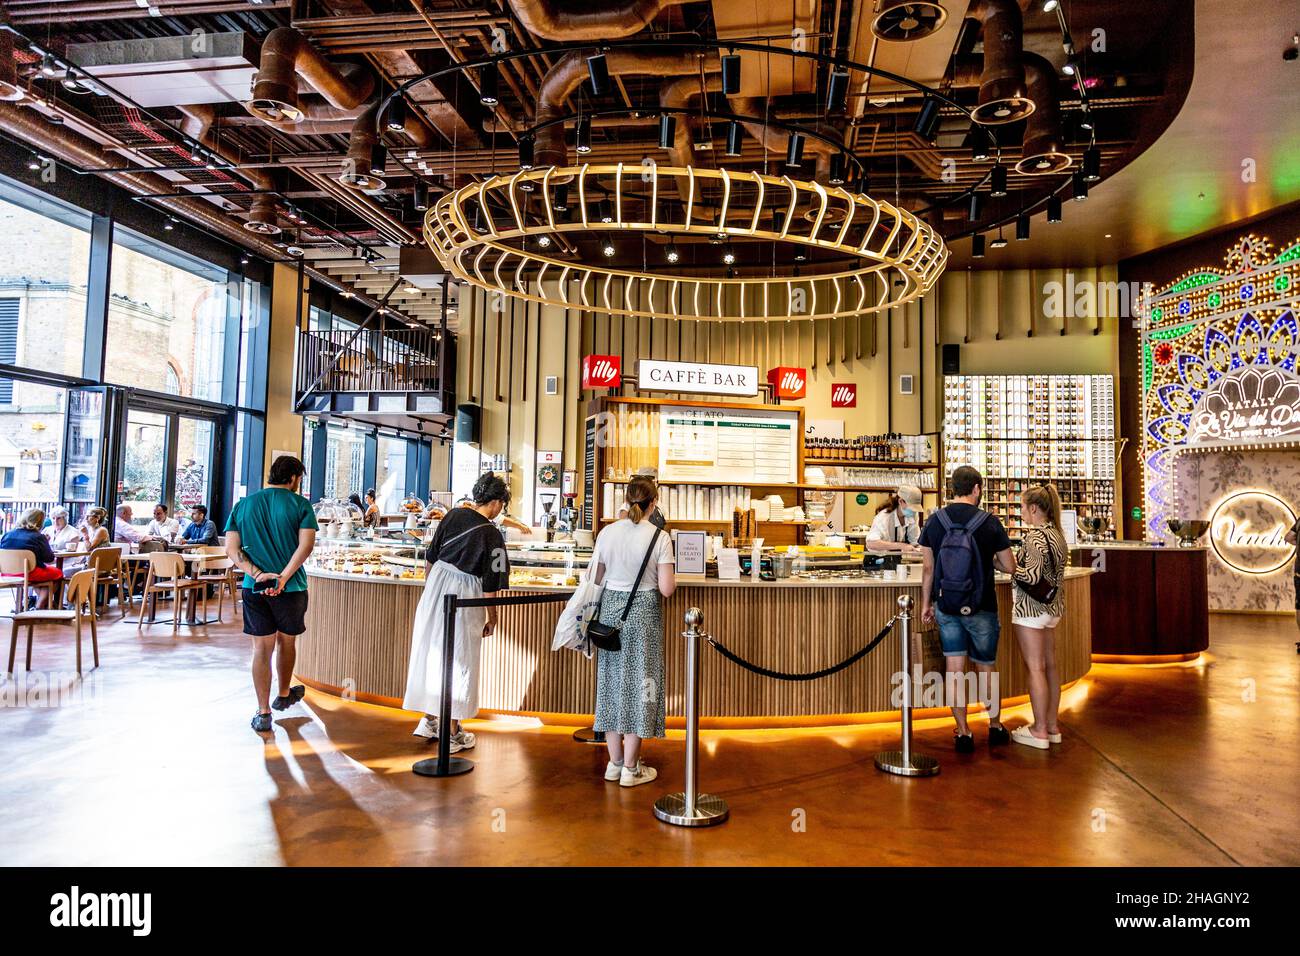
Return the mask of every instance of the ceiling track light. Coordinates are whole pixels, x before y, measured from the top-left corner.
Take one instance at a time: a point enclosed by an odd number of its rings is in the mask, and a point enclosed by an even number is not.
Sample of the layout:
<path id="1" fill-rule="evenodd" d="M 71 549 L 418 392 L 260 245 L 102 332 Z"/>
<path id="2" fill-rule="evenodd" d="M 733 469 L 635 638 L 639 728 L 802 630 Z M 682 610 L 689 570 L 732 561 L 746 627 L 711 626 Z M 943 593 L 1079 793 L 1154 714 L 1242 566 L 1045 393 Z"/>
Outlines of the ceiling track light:
<path id="1" fill-rule="evenodd" d="M 1071 198 L 1077 202 L 1082 202 L 1088 198 L 1088 182 L 1085 177 L 1082 168 L 1075 171 L 1071 178 L 1072 192 Z"/>
<path id="2" fill-rule="evenodd" d="M 608 198 L 601 198 L 597 204 L 597 219 L 604 224 L 608 224 L 613 222 L 613 217 L 612 204 Z"/>
<path id="3" fill-rule="evenodd" d="M 940 118 L 940 109 L 939 102 L 932 97 L 927 96 L 913 124 L 913 131 L 927 141 L 933 140 L 937 132 Z"/>
<path id="4" fill-rule="evenodd" d="M 827 114 L 835 114 L 843 111 L 846 104 L 849 74 L 845 69 L 832 69 L 828 76 L 827 87 Z"/>
<path id="5" fill-rule="evenodd" d="M 662 114 L 659 119 L 659 140 L 658 144 L 660 149 L 671 149 L 674 144 L 677 120 L 676 116 L 672 114 Z"/>
<path id="6" fill-rule="evenodd" d="M 1078 120 L 1078 124 L 1079 129 L 1088 132 L 1093 132 L 1095 125 L 1089 110 L 1085 106 Z"/>
<path id="7" fill-rule="evenodd" d="M 591 125 L 589 116 L 583 116 L 578 119 L 575 129 L 575 148 L 578 153 L 583 154 L 588 154 L 591 150 Z"/>
<path id="8" fill-rule="evenodd" d="M 985 236 L 979 232 L 972 235 L 972 243 L 971 256 L 976 259 L 985 257 Z"/>
<path id="9" fill-rule="evenodd" d="M 1063 217 L 1063 206 L 1061 198 L 1054 194 L 1048 197 L 1047 204 L 1047 221 L 1050 223 L 1058 223 L 1062 221 Z"/>
<path id="10" fill-rule="evenodd" d="M 368 171 L 371 175 L 383 177 L 386 173 L 388 149 L 382 144 L 377 142 L 371 147 L 369 161 L 370 159 Z"/>
<path id="11" fill-rule="evenodd" d="M 1003 236 L 1001 227 L 999 227 L 998 235 L 989 242 L 989 248 L 994 249 L 1001 249 L 1006 247 L 1008 243 L 1004 236 Z"/>
<path id="12" fill-rule="evenodd" d="M 1029 215 L 1026 213 L 1021 213 L 1016 219 L 1015 237 L 1017 241 L 1027 241 L 1030 237 L 1030 230 L 1031 224 Z"/>
<path id="13" fill-rule="evenodd" d="M 422 212 L 427 210 L 429 206 L 429 190 L 428 186 L 425 182 L 417 180 L 414 185 L 413 200 L 413 208 L 417 211 Z"/>
<path id="14" fill-rule="evenodd" d="M 564 212 L 569 209 L 567 200 L 568 194 L 568 188 L 567 184 L 559 184 L 554 189 L 552 201 L 552 207 L 555 211 Z"/>
<path id="15" fill-rule="evenodd" d="M 389 131 L 399 132 L 404 130 L 407 122 L 407 109 L 405 99 L 399 96 L 389 102 L 386 115 L 386 124 Z"/>
<path id="16" fill-rule="evenodd" d="M 989 139 L 982 130 L 982 128 L 973 125 L 968 131 L 963 143 L 970 151 L 971 160 L 975 162 L 987 162 L 991 157 L 989 146 Z"/>
<path id="17" fill-rule="evenodd" d="M 1007 168 L 999 164 L 993 167 L 991 174 L 990 196 L 997 198 L 1005 197 L 1008 193 L 1007 186 Z"/>
<path id="18" fill-rule="evenodd" d="M 723 94 L 729 96 L 738 95 L 741 90 L 741 57 L 733 52 L 720 57 L 721 73 L 721 88 Z"/>
<path id="19" fill-rule="evenodd" d="M 497 62 L 492 62 L 479 70 L 480 103 L 485 106 L 496 106 L 499 102 L 499 68 Z"/>
<path id="20" fill-rule="evenodd" d="M 1073 77 L 1077 75 L 1079 69 L 1079 65 L 1076 57 L 1070 54 L 1062 67 L 1062 71 L 1065 75 Z"/>
<path id="21" fill-rule="evenodd" d="M 668 263 L 673 264 L 677 263 L 680 259 L 680 255 L 674 243 L 669 242 L 665 254 L 665 258 Z"/>
<path id="22" fill-rule="evenodd" d="M 169 216 L 164 223 L 163 230 L 169 231 L 173 231 L 177 222 L 175 218 Z"/>
<path id="23" fill-rule="evenodd" d="M 736 260 L 736 256 L 730 242 L 724 246 L 722 257 L 723 263 L 729 266 L 734 264 Z"/>
<path id="24" fill-rule="evenodd" d="M 829 165 L 828 182 L 834 186 L 842 186 L 846 180 L 845 170 L 846 164 L 844 153 L 835 153 L 830 158 Z"/>
<path id="25" fill-rule="evenodd" d="M 731 120 L 728 125 L 726 139 L 725 155 L 732 157 L 737 157 L 741 155 L 741 151 L 742 129 L 739 121 Z"/>
<path id="26" fill-rule="evenodd" d="M 606 239 L 603 244 L 601 250 L 605 257 L 610 258 L 614 256 L 617 250 L 611 240 Z"/>
<path id="27" fill-rule="evenodd" d="M 976 192 L 972 192 L 969 199 L 968 212 L 968 219 L 972 224 L 976 223 L 981 219 L 983 211 L 983 194 Z"/>
<path id="28" fill-rule="evenodd" d="M 586 61 L 592 94 L 599 97 L 609 90 L 610 78 L 607 60 L 604 53 L 598 53 L 588 57 Z"/>
<path id="29" fill-rule="evenodd" d="M 1059 5 L 1059 0 L 1043 0 L 1041 8 L 1043 13 L 1050 13 L 1055 11 Z"/>
<path id="30" fill-rule="evenodd" d="M 40 72 L 47 77 L 54 77 L 59 71 L 59 67 L 57 62 L 53 55 L 49 53 L 44 53 L 41 59 Z"/>
<path id="31" fill-rule="evenodd" d="M 804 137 L 802 133 L 792 132 L 789 136 L 788 140 L 786 161 L 785 165 L 788 167 L 797 167 L 802 165 L 804 144 Z"/>
<path id="32" fill-rule="evenodd" d="M 1100 180 L 1100 149 L 1095 146 L 1089 146 L 1083 153 L 1081 171 L 1083 179 L 1090 184 Z"/>
<path id="33" fill-rule="evenodd" d="M 520 138 L 518 145 L 519 164 L 521 169 L 526 170 L 530 170 L 534 168 L 534 157 L 535 141 L 532 136 L 525 136 Z"/>
<path id="34" fill-rule="evenodd" d="M 863 169 L 860 173 L 856 181 L 856 190 L 859 195 L 868 195 L 870 188 L 870 182 L 868 174 Z"/>

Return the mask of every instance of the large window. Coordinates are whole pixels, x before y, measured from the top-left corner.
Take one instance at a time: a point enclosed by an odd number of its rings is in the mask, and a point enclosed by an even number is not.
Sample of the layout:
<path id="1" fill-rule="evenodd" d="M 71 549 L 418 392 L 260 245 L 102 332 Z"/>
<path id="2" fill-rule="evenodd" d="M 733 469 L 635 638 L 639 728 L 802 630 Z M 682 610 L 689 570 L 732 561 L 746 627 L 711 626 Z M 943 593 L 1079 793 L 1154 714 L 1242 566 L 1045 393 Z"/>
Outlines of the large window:
<path id="1" fill-rule="evenodd" d="M 60 502 L 60 488 L 63 460 L 67 391 L 61 388 L 18 380 L 5 380 L 6 400 L 0 407 L 0 520 L 6 529 L 12 526 L 13 519 L 28 507 L 39 506 L 46 509 Z"/>
<path id="2" fill-rule="evenodd" d="M 378 505 L 382 513 L 389 514 L 398 513 L 402 502 L 406 496 L 406 460 L 408 443 L 405 439 L 387 435 L 381 433 L 378 437 L 375 487 Z"/>
<path id="3" fill-rule="evenodd" d="M 158 245 L 125 229 L 118 229 L 113 247 L 108 316 L 106 378 L 118 384 L 216 402 L 222 401 L 227 303 L 227 272 Z"/>
<path id="4" fill-rule="evenodd" d="M 365 435 L 360 429 L 331 425 L 327 427 L 326 458 L 323 498 L 346 498 L 353 494 L 362 496 L 366 490 L 364 469 L 365 457 Z"/>

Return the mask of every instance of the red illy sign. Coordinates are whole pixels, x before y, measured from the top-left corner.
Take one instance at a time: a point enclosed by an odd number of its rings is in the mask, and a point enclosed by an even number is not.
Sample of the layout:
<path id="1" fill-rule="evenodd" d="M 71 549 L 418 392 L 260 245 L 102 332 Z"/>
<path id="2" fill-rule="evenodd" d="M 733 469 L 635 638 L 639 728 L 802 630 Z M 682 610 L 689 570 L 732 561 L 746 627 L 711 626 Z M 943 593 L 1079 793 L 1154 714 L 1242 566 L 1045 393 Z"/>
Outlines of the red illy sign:
<path id="1" fill-rule="evenodd" d="M 848 383 L 849 384 L 833 383 L 831 389 L 831 404 L 833 408 L 852 408 L 856 407 L 857 394 L 856 389 L 856 384 Z"/>
<path id="2" fill-rule="evenodd" d="M 807 374 L 806 369 L 801 367 L 786 367 L 782 366 L 771 369 L 767 374 L 767 381 L 773 386 L 776 397 L 783 399 L 801 399 L 805 397 Z"/>
<path id="3" fill-rule="evenodd" d="M 583 358 L 582 369 L 582 388 L 586 389 L 595 388 L 615 388 L 621 385 L 621 357 L 613 355 L 590 355 Z"/>

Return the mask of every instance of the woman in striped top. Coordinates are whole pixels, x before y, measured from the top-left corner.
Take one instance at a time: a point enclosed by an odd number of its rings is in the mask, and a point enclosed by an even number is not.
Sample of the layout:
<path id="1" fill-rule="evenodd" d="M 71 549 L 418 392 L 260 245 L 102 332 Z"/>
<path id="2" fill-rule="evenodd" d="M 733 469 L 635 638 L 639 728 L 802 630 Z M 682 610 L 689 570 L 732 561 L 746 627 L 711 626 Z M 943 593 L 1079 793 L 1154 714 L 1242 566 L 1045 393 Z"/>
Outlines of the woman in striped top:
<path id="1" fill-rule="evenodd" d="M 1061 740 L 1057 721 L 1060 695 L 1060 685 L 1055 653 L 1056 627 L 1064 612 L 1064 592 L 1061 586 L 1069 559 L 1069 551 L 1060 523 L 1061 506 L 1058 492 L 1051 483 L 1029 487 L 1022 496 L 1022 511 L 1026 530 L 1018 553 L 1014 584 L 1013 630 L 1029 673 L 1030 694 L 1034 723 L 1012 730 L 1011 738 L 1018 743 L 1044 750 Z"/>

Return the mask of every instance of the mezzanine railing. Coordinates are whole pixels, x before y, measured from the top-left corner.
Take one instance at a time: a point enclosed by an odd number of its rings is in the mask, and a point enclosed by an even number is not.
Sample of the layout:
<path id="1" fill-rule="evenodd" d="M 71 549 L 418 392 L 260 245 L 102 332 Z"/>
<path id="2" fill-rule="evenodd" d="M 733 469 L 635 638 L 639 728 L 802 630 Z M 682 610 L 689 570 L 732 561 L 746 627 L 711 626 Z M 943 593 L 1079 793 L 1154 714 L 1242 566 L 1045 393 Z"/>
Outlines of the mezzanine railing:
<path id="1" fill-rule="evenodd" d="M 376 331 L 364 330 L 358 335 L 349 330 L 299 332 L 295 390 L 300 399 L 315 384 L 314 392 L 437 392 L 441 384 L 438 332 L 428 328 Z"/>

